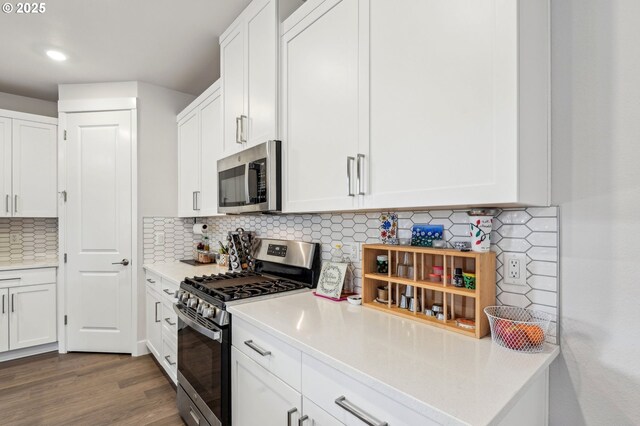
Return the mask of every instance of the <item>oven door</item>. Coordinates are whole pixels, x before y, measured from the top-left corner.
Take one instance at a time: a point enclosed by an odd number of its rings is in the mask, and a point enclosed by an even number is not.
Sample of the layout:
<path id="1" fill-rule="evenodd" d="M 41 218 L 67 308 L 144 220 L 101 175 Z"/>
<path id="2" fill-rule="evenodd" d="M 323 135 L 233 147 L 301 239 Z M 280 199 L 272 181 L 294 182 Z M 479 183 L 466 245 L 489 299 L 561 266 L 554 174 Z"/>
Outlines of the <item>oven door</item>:
<path id="1" fill-rule="evenodd" d="M 229 335 L 229 327 L 213 330 L 199 323 L 196 318 L 189 314 L 194 311 L 179 304 L 175 304 L 174 309 L 178 316 L 178 383 L 211 425 L 216 426 L 230 425 L 230 414 L 231 406 L 230 402 L 231 390 L 230 386 L 231 346 Z M 189 407 L 184 407 L 180 407 L 182 418 L 187 418 Z M 181 412 L 185 408 L 186 413 Z"/>
<path id="2" fill-rule="evenodd" d="M 277 211 L 281 210 L 280 192 L 280 141 L 270 141 L 218 161 L 218 212 L 223 213 L 233 213 Z"/>

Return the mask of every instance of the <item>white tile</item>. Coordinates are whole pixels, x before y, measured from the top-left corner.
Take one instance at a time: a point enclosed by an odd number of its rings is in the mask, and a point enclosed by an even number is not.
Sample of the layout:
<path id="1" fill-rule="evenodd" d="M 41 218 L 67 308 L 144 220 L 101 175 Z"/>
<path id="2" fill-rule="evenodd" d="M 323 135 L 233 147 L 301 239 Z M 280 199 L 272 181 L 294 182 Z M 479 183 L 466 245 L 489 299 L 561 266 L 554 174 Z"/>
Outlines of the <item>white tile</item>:
<path id="1" fill-rule="evenodd" d="M 538 207 L 528 208 L 526 209 L 527 213 L 528 213 L 534 217 L 557 217 L 557 207 L 551 206 L 553 207 Z"/>
<path id="2" fill-rule="evenodd" d="M 528 283 L 532 288 L 540 290 L 551 291 L 556 292 L 558 289 L 557 282 L 557 278 L 553 277 L 537 275 L 533 275 L 528 281 Z"/>
<path id="3" fill-rule="evenodd" d="M 502 282 L 502 283 L 498 284 L 502 291 L 517 294 L 521 294 L 523 295 L 529 292 L 532 288 L 527 285 L 513 285 Z"/>
<path id="4" fill-rule="evenodd" d="M 533 231 L 541 231 L 550 232 L 557 231 L 557 218 L 534 218 L 527 222 L 527 226 Z"/>
<path id="5" fill-rule="evenodd" d="M 411 219 L 413 223 L 418 223 L 425 224 L 429 223 L 432 219 L 432 217 L 429 213 L 423 212 L 419 213 L 416 213 L 411 216 Z"/>
<path id="6" fill-rule="evenodd" d="M 534 289 L 526 295 L 531 302 L 537 304 L 551 306 L 557 306 L 557 295 L 555 292 L 543 291 Z"/>
<path id="7" fill-rule="evenodd" d="M 453 223 L 462 224 L 468 224 L 469 220 L 468 219 L 469 215 L 465 212 L 461 212 L 457 211 L 459 212 L 454 212 L 449 218 Z"/>
<path id="8" fill-rule="evenodd" d="M 516 225 L 508 224 L 503 226 L 497 231 L 502 237 L 509 238 L 523 238 L 530 234 L 531 230 L 524 225 Z"/>
<path id="9" fill-rule="evenodd" d="M 509 238 L 504 238 L 497 244 L 503 251 L 510 252 L 526 252 L 531 246 L 527 241 L 523 239 Z"/>
<path id="10" fill-rule="evenodd" d="M 527 251 L 527 255 L 533 260 L 556 262 L 558 259 L 558 253 L 557 248 L 547 247 L 532 247 Z"/>
<path id="11" fill-rule="evenodd" d="M 449 230 L 453 236 L 464 237 L 468 237 L 469 235 L 469 225 L 467 224 L 453 224 Z"/>
<path id="12" fill-rule="evenodd" d="M 433 210 L 428 213 L 434 218 L 447 218 L 452 215 L 453 211 L 451 210 Z"/>
<path id="13" fill-rule="evenodd" d="M 510 224 L 524 224 L 528 222 L 531 218 L 529 214 L 524 211 L 518 210 L 514 210 L 510 211 L 505 211 L 500 214 L 498 218 L 503 225 Z"/>
<path id="14" fill-rule="evenodd" d="M 510 292 L 503 291 L 497 298 L 502 304 L 512 306 L 520 307 L 525 308 L 531 304 L 530 300 L 522 294 L 508 293 Z"/>
<path id="15" fill-rule="evenodd" d="M 452 226 L 452 222 L 448 219 L 441 218 L 431 219 L 430 225 L 443 225 L 444 229 L 448 229 Z"/>
<path id="16" fill-rule="evenodd" d="M 414 223 L 411 219 L 399 219 L 398 222 L 398 228 L 401 229 L 411 229 Z"/>
<path id="17" fill-rule="evenodd" d="M 527 239 L 532 245 L 537 246 L 556 247 L 557 245 L 558 234 L 555 232 L 534 232 L 527 237 Z"/>
<path id="18" fill-rule="evenodd" d="M 557 263 L 555 262 L 532 261 L 527 265 L 527 269 L 533 274 L 538 275 L 556 277 L 557 275 Z"/>
<path id="19" fill-rule="evenodd" d="M 531 309 L 540 311 L 545 312 L 550 314 L 554 317 L 553 321 L 555 321 L 555 317 L 557 317 L 557 307 L 543 305 L 533 304 L 529 307 Z"/>

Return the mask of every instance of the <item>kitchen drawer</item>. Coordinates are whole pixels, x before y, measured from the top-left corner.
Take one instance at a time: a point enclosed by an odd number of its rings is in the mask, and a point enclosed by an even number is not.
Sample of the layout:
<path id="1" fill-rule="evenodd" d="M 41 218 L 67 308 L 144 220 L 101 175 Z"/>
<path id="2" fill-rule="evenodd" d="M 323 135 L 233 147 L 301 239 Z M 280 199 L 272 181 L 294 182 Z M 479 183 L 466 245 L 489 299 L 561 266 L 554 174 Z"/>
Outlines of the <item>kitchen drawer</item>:
<path id="1" fill-rule="evenodd" d="M 146 285 L 155 290 L 159 292 L 161 291 L 162 281 L 161 277 L 158 275 L 154 273 L 147 270 L 145 272 L 145 281 Z"/>
<path id="2" fill-rule="evenodd" d="M 173 342 L 173 346 L 177 346 L 177 325 L 178 321 L 176 313 L 173 309 L 173 305 L 165 300 L 162 304 L 162 313 L 161 318 L 163 339 L 167 339 Z"/>
<path id="3" fill-rule="evenodd" d="M 393 426 L 408 425 L 420 425 L 427 426 L 440 424 L 427 418 L 405 406 L 333 368 L 303 353 L 302 358 L 302 383 L 303 395 L 339 421 L 347 425 L 361 426 L 363 422 L 350 412 L 358 411 L 371 418 L 371 422 L 375 424 L 385 422 Z M 340 398 L 345 398 L 340 402 L 347 407 L 340 406 L 337 401 Z"/>
<path id="4" fill-rule="evenodd" d="M 15 270 L 7 271 L 0 271 L 0 288 L 16 287 L 17 286 L 30 285 L 47 284 L 56 283 L 56 268 L 43 268 L 41 269 Z"/>
<path id="5" fill-rule="evenodd" d="M 161 293 L 165 301 L 167 301 L 172 304 L 178 301 L 176 297 L 175 299 L 175 294 L 179 287 L 179 285 L 164 278 L 163 277 L 161 285 L 162 290 Z"/>
<path id="6" fill-rule="evenodd" d="M 252 325 L 241 319 L 234 317 L 232 321 L 232 345 L 244 354 L 272 373 L 290 386 L 299 391 L 301 388 L 301 352 L 276 338 L 260 330 Z"/>
<path id="7" fill-rule="evenodd" d="M 163 367 L 169 375 L 175 382 L 177 379 L 177 351 L 173 345 L 166 339 L 163 339 L 162 357 L 160 361 Z"/>

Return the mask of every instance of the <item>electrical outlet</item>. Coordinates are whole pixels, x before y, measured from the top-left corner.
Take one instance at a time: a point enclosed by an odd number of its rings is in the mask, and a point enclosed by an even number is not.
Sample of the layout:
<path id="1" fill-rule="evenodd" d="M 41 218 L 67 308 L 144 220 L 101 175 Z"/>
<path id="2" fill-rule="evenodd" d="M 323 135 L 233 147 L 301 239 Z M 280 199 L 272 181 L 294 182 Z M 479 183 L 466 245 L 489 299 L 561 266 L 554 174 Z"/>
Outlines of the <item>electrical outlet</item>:
<path id="1" fill-rule="evenodd" d="M 503 260 L 503 280 L 505 284 L 520 285 L 526 285 L 526 279 L 527 275 L 526 268 L 526 255 L 522 253 L 504 253 Z"/>
<path id="2" fill-rule="evenodd" d="M 13 244 L 18 244 L 20 241 L 20 233 L 14 232 L 15 233 L 10 233 L 10 243 Z"/>
<path id="3" fill-rule="evenodd" d="M 357 262 L 359 258 L 358 255 L 358 243 L 342 243 L 338 242 L 333 244 L 331 248 L 341 250 L 343 259 L 346 261 Z"/>
<path id="4" fill-rule="evenodd" d="M 154 244 L 157 245 L 164 245 L 165 243 L 165 236 L 164 232 L 158 232 L 154 233 Z"/>

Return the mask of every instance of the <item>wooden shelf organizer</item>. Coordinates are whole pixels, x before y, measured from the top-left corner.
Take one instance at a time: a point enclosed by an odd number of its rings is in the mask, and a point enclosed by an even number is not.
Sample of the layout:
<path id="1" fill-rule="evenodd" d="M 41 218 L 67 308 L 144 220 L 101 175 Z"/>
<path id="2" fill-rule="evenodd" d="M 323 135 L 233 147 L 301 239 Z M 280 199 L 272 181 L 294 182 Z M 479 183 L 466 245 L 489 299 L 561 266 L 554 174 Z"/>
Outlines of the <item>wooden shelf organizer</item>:
<path id="1" fill-rule="evenodd" d="M 372 308 L 480 339 L 490 333 L 488 319 L 482 310 L 487 306 L 495 305 L 496 293 L 496 258 L 495 253 L 462 252 L 458 250 L 408 246 L 373 244 L 363 244 L 362 271 L 363 305 Z M 464 272 L 476 274 L 476 288 L 472 290 L 453 286 L 450 275 L 455 272 L 455 268 L 462 268 Z M 420 310 L 411 310 L 399 308 L 400 296 L 408 284 L 414 287 L 414 293 L 421 301 Z M 414 278 L 397 277 L 397 263 L 408 253 L 414 269 Z M 433 303 L 442 303 L 444 311 L 449 313 L 451 319 L 439 320 L 424 314 L 425 308 L 431 308 Z M 389 263 L 388 274 L 377 273 L 377 255 L 387 255 Z M 456 318 L 475 318 L 476 330 L 457 327 Z M 444 271 L 441 282 L 433 282 L 428 279 L 429 273 L 433 273 L 433 266 L 442 266 Z M 388 285 L 389 299 L 387 303 L 376 302 L 378 287 Z"/>

